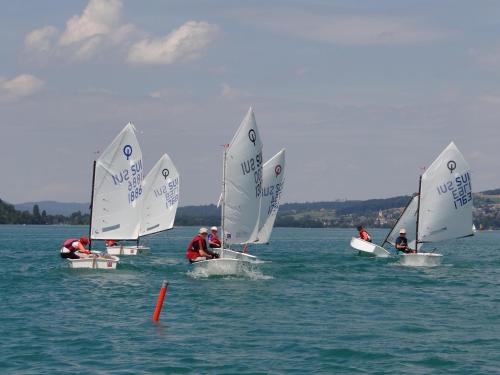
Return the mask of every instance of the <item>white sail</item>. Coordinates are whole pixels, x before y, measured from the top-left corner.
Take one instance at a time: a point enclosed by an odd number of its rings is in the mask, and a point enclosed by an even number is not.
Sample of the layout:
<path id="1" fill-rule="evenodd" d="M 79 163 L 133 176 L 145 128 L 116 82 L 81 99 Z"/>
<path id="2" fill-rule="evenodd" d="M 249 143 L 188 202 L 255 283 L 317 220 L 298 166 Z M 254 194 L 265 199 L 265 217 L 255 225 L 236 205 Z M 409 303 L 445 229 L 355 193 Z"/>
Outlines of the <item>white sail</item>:
<path id="1" fill-rule="evenodd" d="M 421 183 L 418 242 L 435 242 L 472 235 L 472 195 L 470 167 L 456 146 L 452 141 L 430 166 L 422 176 Z"/>
<path id="2" fill-rule="evenodd" d="M 226 242 L 231 243 L 244 243 L 253 242 L 257 239 L 259 219 L 262 178 L 262 145 L 252 108 L 250 108 L 226 150 L 225 171 L 225 184 L 223 202 L 223 235 Z"/>
<path id="3" fill-rule="evenodd" d="M 175 166 L 167 154 L 164 154 L 145 177 L 143 183 L 143 198 L 140 230 L 139 233 L 142 236 L 155 233 L 173 228 L 176 213 L 179 200 L 179 174 Z"/>
<path id="4" fill-rule="evenodd" d="M 268 243 L 270 238 L 279 207 L 280 197 L 284 187 L 285 165 L 285 150 L 283 149 L 274 156 L 263 165 L 262 191 L 261 208 L 259 223 L 258 239 L 255 243 Z"/>
<path id="5" fill-rule="evenodd" d="M 419 196 L 415 195 L 408 204 L 400 217 L 388 236 L 386 241 L 394 245 L 396 240 L 399 236 L 400 229 L 404 228 L 406 231 L 406 237 L 408 242 L 408 246 L 412 249 L 415 249 L 416 231 L 416 225 L 418 202 L 418 197 Z"/>
<path id="6" fill-rule="evenodd" d="M 143 170 L 142 153 L 137 140 L 134 125 L 129 122 L 96 161 L 93 197 L 91 239 L 137 239 L 139 235 L 142 191 Z"/>

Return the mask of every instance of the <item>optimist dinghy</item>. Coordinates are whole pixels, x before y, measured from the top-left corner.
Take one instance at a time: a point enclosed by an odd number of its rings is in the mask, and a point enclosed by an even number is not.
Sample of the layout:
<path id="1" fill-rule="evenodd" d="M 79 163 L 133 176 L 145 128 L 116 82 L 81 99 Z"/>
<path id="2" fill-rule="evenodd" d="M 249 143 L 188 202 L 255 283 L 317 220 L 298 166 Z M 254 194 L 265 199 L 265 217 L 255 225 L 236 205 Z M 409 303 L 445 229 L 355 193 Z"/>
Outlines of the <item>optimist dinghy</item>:
<path id="1" fill-rule="evenodd" d="M 138 241 L 145 236 L 156 234 L 173 228 L 177 209 L 179 201 L 179 174 L 174 164 L 168 155 L 164 154 L 153 167 L 142 182 L 142 198 L 140 220 L 139 236 Z M 149 250 L 149 247 L 138 245 L 122 245 L 120 246 L 107 247 L 108 254 L 119 255 L 136 255 L 141 252 Z"/>
<path id="2" fill-rule="evenodd" d="M 256 257 L 249 254 L 230 249 L 231 244 L 249 244 L 258 240 L 262 190 L 262 144 L 252 108 L 250 108 L 229 145 L 224 147 L 222 194 L 221 199 L 222 213 L 221 218 L 222 240 L 222 247 L 216 250 L 220 258 L 199 261 L 192 264 L 194 272 L 203 272 L 209 275 L 238 275 L 244 269 L 259 261 Z"/>
<path id="3" fill-rule="evenodd" d="M 401 255 L 400 261 L 402 265 L 415 266 L 436 266 L 440 264 L 443 255 L 432 252 L 420 252 L 421 245 L 428 243 L 437 242 L 465 237 L 472 236 L 472 207 L 473 203 L 472 196 L 470 167 L 455 144 L 451 142 L 420 177 L 419 192 L 416 197 L 417 201 L 415 232 L 415 241 L 417 253 Z"/>
<path id="4" fill-rule="evenodd" d="M 357 250 L 360 255 L 386 258 L 391 256 L 391 253 L 383 247 L 387 242 L 395 246 L 395 242 L 401 228 L 408 228 L 407 231 L 408 246 L 413 249 L 415 248 L 415 237 L 416 219 L 418 202 L 418 198 L 416 195 L 411 198 L 398 219 L 380 246 L 363 240 L 362 239 L 353 237 L 351 240 L 351 247 Z"/>
<path id="5" fill-rule="evenodd" d="M 132 123 L 128 123 L 94 163 L 93 186 L 92 190 L 90 236 L 90 240 L 138 240 L 139 235 L 143 190 L 142 184 L 143 180 L 143 168 L 142 153 L 135 133 L 136 129 Z M 109 255 L 135 255 L 146 248 L 137 245 L 129 246 L 115 246 L 107 248 Z"/>

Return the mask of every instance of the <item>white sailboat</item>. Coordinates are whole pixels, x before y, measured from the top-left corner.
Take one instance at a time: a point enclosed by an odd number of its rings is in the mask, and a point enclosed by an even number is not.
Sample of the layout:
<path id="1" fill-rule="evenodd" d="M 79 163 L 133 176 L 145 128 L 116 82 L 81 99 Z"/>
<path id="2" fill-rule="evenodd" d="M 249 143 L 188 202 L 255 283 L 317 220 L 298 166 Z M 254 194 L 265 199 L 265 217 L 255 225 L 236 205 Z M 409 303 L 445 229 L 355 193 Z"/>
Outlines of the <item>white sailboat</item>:
<path id="1" fill-rule="evenodd" d="M 443 255 L 432 252 L 420 252 L 420 246 L 428 243 L 444 241 L 473 235 L 472 230 L 472 195 L 470 167 L 454 143 L 452 141 L 420 177 L 419 192 L 417 199 L 417 211 L 415 227 L 415 240 L 417 253 L 401 255 L 401 264 L 415 266 L 434 266 L 440 264 Z"/>
<path id="2" fill-rule="evenodd" d="M 150 248 L 139 244 L 139 239 L 145 236 L 172 229 L 173 227 L 179 200 L 179 174 L 174 164 L 168 155 L 164 154 L 156 163 L 142 182 L 142 198 L 140 218 L 139 235 L 136 246 L 119 246 L 107 247 L 107 252 L 111 254 L 120 255 L 135 255 Z"/>
<path id="3" fill-rule="evenodd" d="M 411 198 L 398 219 L 380 246 L 363 240 L 362 239 L 353 237 L 351 240 L 351 247 L 359 251 L 360 255 L 367 255 L 379 257 L 389 257 L 392 255 L 383 247 L 387 242 L 394 246 L 397 236 L 398 238 L 400 229 L 405 228 L 407 231 L 408 246 L 411 248 L 415 248 L 415 237 L 416 219 L 418 202 L 418 198 L 416 195 Z"/>
<path id="4" fill-rule="evenodd" d="M 137 240 L 139 233 L 139 222 L 140 218 L 143 172 L 142 153 L 135 134 L 135 127 L 129 122 L 94 163 L 93 172 L 90 224 L 90 249 L 92 245 L 92 240 Z M 90 258 L 70 260 L 73 268 L 95 268 L 99 265 Z M 115 268 L 120 258 L 108 253 L 110 268 Z"/>
<path id="5" fill-rule="evenodd" d="M 218 251 L 219 259 L 206 260 L 193 263 L 194 271 L 204 271 L 214 275 L 238 274 L 244 266 L 257 260 L 255 256 L 245 253 L 233 250 L 229 247 L 235 244 L 247 244 L 255 242 L 258 238 L 260 213 L 261 207 L 260 203 L 262 192 L 262 145 L 252 108 L 250 108 L 229 145 L 224 147 L 222 194 L 221 202 L 222 210 L 221 220 L 222 236 L 222 247 Z"/>
<path id="6" fill-rule="evenodd" d="M 284 187 L 285 173 L 285 149 L 283 149 L 263 164 L 262 193 L 260 208 L 259 229 L 256 244 L 267 244 L 269 242 L 279 208 L 280 198 Z"/>
<path id="7" fill-rule="evenodd" d="M 357 250 L 360 255 L 386 258 L 392 255 L 385 249 L 383 247 L 371 242 L 366 241 L 360 238 L 352 237 L 351 239 L 350 246 L 356 250 Z"/>
<path id="8" fill-rule="evenodd" d="M 92 240 L 137 240 L 139 236 L 142 192 L 143 170 L 142 153 L 135 134 L 135 128 L 132 123 L 128 123 L 94 163 L 90 226 L 90 239 L 92 247 Z M 111 254 L 109 256 L 114 257 L 119 261 L 118 257 Z"/>

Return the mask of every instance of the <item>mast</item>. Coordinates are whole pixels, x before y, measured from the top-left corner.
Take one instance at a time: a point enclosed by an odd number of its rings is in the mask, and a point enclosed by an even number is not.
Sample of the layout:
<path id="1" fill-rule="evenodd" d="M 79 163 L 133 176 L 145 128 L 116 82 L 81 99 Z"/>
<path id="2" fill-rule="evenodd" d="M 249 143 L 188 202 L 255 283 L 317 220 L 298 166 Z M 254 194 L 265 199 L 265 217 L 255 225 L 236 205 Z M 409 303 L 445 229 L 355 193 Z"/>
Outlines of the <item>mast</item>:
<path id="1" fill-rule="evenodd" d="M 227 151 L 228 145 L 224 145 L 223 166 L 222 190 L 222 194 L 221 219 L 221 229 L 223 236 L 222 234 L 221 249 L 221 257 L 224 250 L 225 236 L 226 238 L 225 228 L 224 221 L 225 223 L 224 217 L 225 219 L 225 188 L 226 182 L 225 184 L 226 176 L 226 165 Z"/>
<path id="2" fill-rule="evenodd" d="M 92 183 L 91 194 L 90 213 L 89 233 L 89 250 L 93 249 L 92 248 L 92 220 L 94 193 L 95 176 L 96 166 L 96 160 L 94 160 L 93 164 Z"/>
<path id="3" fill-rule="evenodd" d="M 404 214 L 413 200 L 414 196 L 411 196 L 408 202 L 403 210 L 397 220 L 388 233 L 383 242 L 381 245 L 382 248 L 387 242 L 387 240 L 392 232 L 399 222 L 401 218 Z"/>
<path id="4" fill-rule="evenodd" d="M 419 244 L 418 237 L 419 222 L 420 210 L 421 191 L 422 180 L 422 176 L 421 174 L 419 181 L 419 186 L 418 199 L 417 210 L 416 229 L 416 234 L 415 245 L 416 249 L 415 249 L 418 253 L 418 242 Z"/>

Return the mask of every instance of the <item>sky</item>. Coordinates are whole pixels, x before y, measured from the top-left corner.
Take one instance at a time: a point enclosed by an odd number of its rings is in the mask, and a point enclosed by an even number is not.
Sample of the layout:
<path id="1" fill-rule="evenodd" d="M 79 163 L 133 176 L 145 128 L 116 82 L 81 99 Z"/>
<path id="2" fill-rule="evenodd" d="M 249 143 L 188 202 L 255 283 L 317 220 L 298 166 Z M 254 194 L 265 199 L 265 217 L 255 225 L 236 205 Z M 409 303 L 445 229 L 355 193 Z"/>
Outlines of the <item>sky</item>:
<path id="1" fill-rule="evenodd" d="M 282 148 L 286 149 L 286 181 L 282 201 L 289 202 L 380 198 L 413 193 L 418 189 L 418 175 L 453 140 L 471 165 L 474 191 L 500 187 L 500 2 L 441 0 L 322 1 L 318 0 L 221 1 L 44 0 L 0 1 L 0 157 L 3 165 L 0 181 L 0 198 L 12 203 L 45 200 L 84 202 L 90 201 L 92 162 L 130 120 L 137 127 L 146 171 L 166 152 L 170 155 L 181 175 L 181 205 L 216 203 L 221 190 L 222 145 L 229 142 L 249 107 L 253 107 L 264 146 L 264 159 L 269 159 Z"/>

